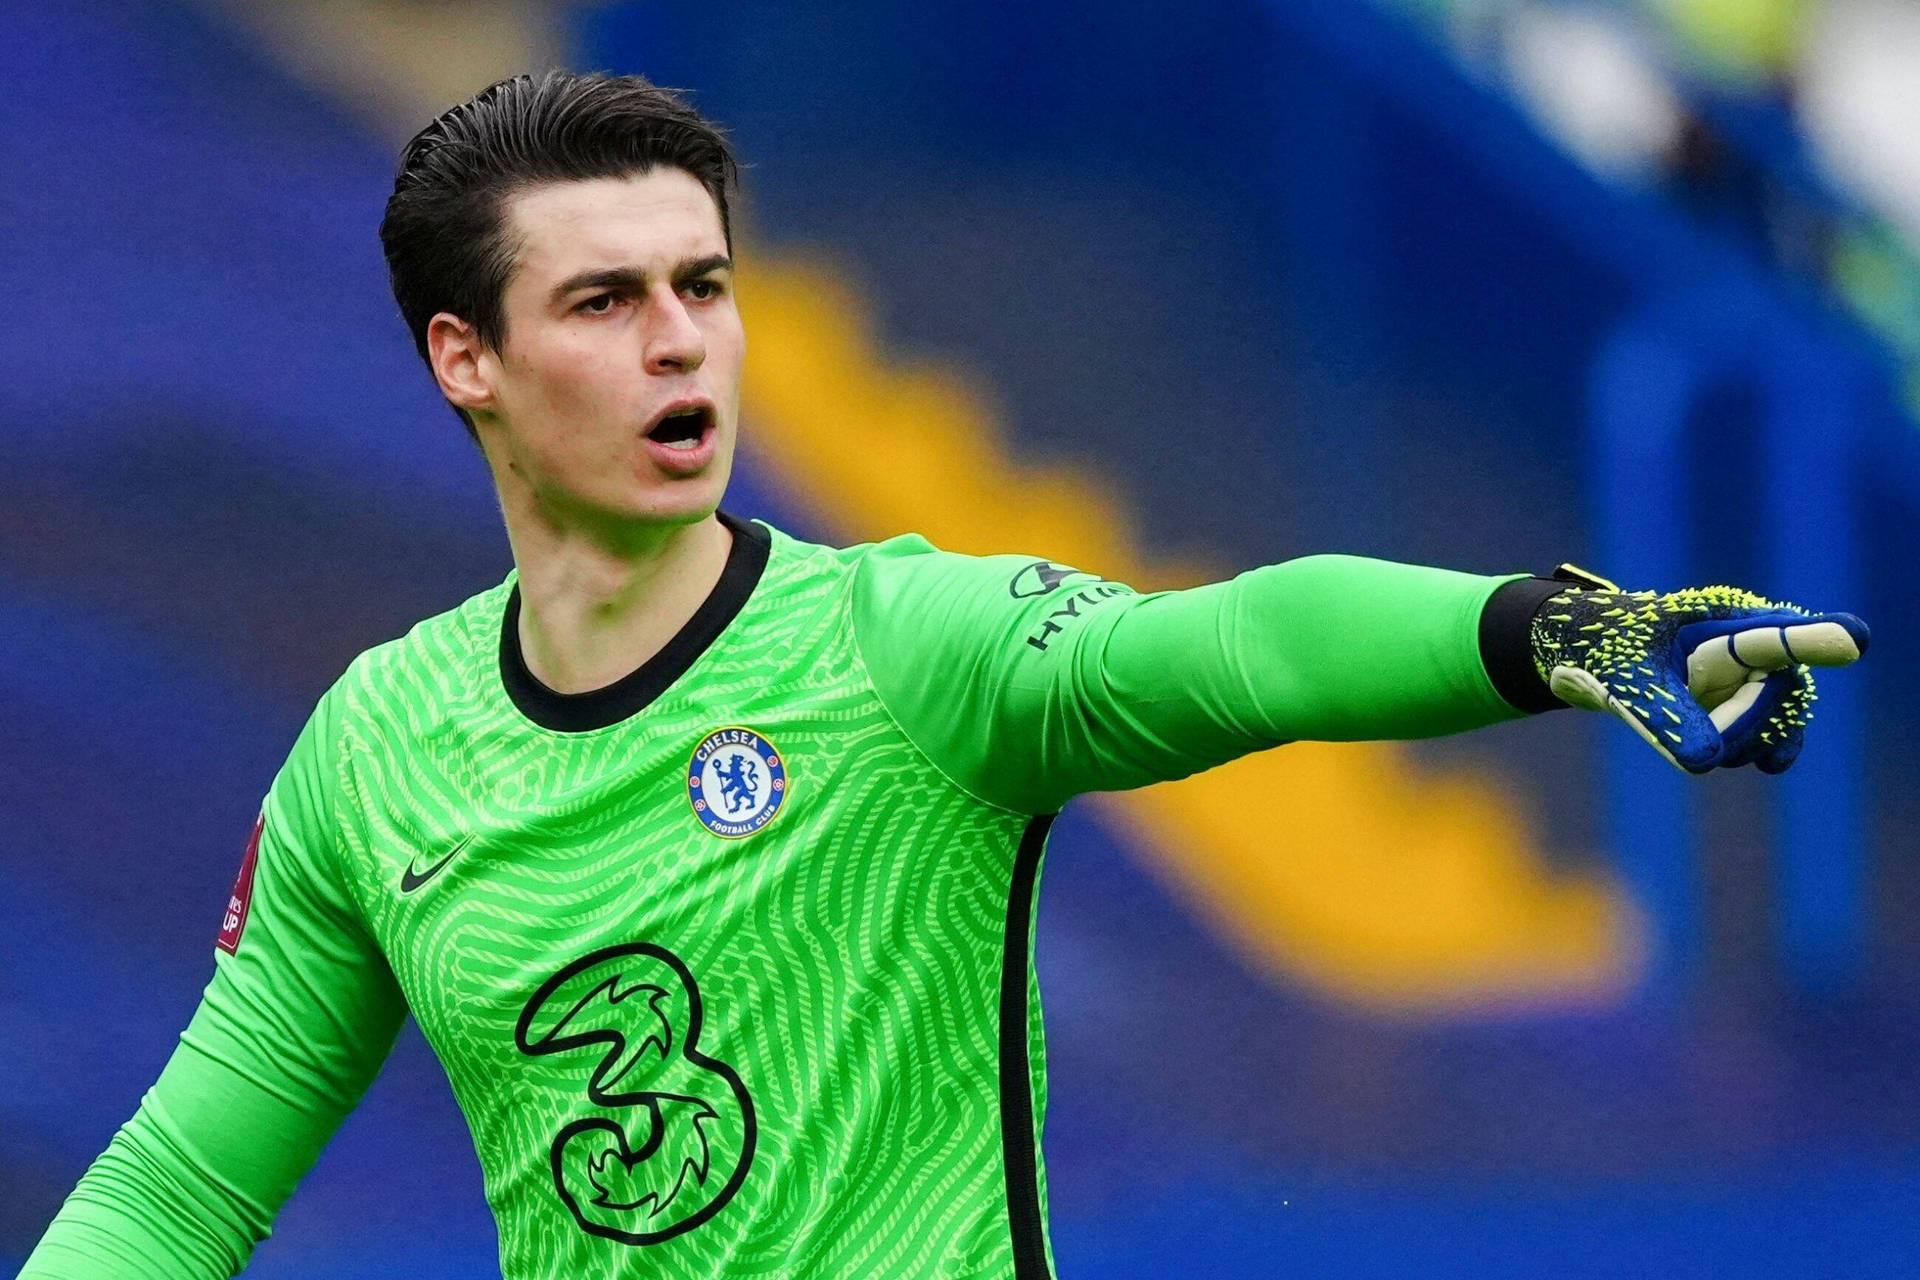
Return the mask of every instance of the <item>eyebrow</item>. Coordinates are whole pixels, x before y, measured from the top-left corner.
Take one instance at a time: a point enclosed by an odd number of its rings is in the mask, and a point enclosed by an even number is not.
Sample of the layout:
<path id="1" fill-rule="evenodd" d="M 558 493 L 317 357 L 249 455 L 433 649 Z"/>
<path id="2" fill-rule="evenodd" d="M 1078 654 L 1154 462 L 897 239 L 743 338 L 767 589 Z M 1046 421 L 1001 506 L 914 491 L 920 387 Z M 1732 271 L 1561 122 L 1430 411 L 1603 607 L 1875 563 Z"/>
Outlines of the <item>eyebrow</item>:
<path id="1" fill-rule="evenodd" d="M 637 290 L 645 286 L 645 274 L 640 267 L 628 265 L 608 268 L 592 268 L 576 273 L 557 284 L 550 293 L 551 300 L 557 303 L 576 291 L 589 288 L 613 288 Z M 683 260 L 674 266 L 671 273 L 673 283 L 682 284 L 719 270 L 732 270 L 734 265 L 730 257 L 723 254 L 713 254 L 701 257 Z"/>

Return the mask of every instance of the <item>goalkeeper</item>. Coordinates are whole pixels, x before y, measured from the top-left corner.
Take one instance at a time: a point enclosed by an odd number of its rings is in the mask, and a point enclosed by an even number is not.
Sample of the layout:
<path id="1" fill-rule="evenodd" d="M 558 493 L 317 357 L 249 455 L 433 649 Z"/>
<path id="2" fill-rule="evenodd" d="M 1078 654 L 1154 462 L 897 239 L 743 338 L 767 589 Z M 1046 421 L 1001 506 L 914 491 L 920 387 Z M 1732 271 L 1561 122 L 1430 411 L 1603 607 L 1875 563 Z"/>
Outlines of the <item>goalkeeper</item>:
<path id="1" fill-rule="evenodd" d="M 407 145 L 381 230 L 397 303 L 439 387 L 477 441 L 495 483 L 515 566 L 503 582 L 358 658 L 321 700 L 270 789 L 217 940 L 213 980 L 163 1073 L 68 1199 L 24 1270 L 28 1278 L 207 1280 L 236 1273 L 381 1065 L 409 1011 L 444 1065 L 481 1159 L 505 1277 L 1050 1277 L 1040 1147 L 1046 1071 L 1029 939 L 1049 817 L 1077 793 L 1143 786 L 1297 739 L 1408 738 L 1464 731 L 1565 704 L 1608 710 L 1678 767 L 1787 769 L 1803 745 L 1817 665 L 1845 665 L 1866 650 L 1867 630 L 1851 615 L 1809 613 L 1727 587 L 1631 594 L 1579 572 L 1488 577 L 1340 556 L 1308 556 L 1193 590 L 1149 594 L 1040 558 L 947 555 L 914 536 L 837 550 L 719 511 L 738 436 L 743 327 L 735 305 L 729 208 L 735 165 L 723 136 L 676 98 L 638 79 L 557 74 L 501 82 L 434 121 Z"/>

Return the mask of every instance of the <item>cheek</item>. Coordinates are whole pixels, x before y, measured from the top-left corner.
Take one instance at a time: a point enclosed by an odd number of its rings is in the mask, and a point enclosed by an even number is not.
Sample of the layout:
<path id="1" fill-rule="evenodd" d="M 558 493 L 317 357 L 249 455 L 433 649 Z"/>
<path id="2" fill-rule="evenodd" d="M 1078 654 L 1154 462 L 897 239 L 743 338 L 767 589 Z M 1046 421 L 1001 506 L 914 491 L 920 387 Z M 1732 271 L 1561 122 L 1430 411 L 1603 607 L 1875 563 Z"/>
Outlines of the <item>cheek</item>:
<path id="1" fill-rule="evenodd" d="M 603 344 L 577 343 L 567 344 L 555 343 L 532 355 L 522 378 L 534 398 L 547 410 L 568 419 L 592 419 L 619 404 L 630 390 L 633 373 L 606 351 Z"/>
<path id="2" fill-rule="evenodd" d="M 736 311 L 728 317 L 717 322 L 709 328 L 706 337 L 709 361 L 724 364 L 737 379 L 743 359 L 746 345 L 745 331 Z"/>

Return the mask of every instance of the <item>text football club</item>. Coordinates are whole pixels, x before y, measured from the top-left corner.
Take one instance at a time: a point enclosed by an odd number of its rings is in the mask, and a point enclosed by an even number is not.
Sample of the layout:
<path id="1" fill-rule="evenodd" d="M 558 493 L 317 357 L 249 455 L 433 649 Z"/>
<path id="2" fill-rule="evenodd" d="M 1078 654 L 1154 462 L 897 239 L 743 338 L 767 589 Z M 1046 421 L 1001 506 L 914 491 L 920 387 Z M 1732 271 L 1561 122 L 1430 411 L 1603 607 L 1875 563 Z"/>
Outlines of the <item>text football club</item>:
<path id="1" fill-rule="evenodd" d="M 696 817 L 717 836 L 733 840 L 754 834 L 770 823 L 785 802 L 789 779 L 782 754 L 761 733 L 734 725 L 708 734 L 693 751 L 687 771 L 689 799 Z"/>

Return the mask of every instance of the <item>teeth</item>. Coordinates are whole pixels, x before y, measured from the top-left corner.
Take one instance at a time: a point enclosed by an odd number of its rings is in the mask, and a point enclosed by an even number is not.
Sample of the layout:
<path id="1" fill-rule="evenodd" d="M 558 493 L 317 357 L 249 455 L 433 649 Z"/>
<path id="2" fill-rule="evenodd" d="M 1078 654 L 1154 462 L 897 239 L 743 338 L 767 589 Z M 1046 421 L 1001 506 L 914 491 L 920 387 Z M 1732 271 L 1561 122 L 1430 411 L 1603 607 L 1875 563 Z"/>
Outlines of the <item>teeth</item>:
<path id="1" fill-rule="evenodd" d="M 699 438 L 656 442 L 667 448 L 678 451 L 690 451 L 698 447 L 701 442 Z"/>

